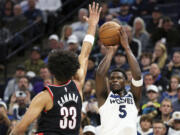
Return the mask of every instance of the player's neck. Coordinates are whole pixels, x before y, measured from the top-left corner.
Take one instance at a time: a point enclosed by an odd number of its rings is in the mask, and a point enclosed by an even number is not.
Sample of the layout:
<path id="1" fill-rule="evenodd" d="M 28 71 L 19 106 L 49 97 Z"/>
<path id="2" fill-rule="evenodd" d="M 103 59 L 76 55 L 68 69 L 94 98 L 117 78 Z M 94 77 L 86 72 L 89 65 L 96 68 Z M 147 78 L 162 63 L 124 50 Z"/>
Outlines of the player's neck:
<path id="1" fill-rule="evenodd" d="M 69 80 L 65 81 L 59 81 L 55 79 L 54 80 L 54 85 L 62 85 L 66 84 Z"/>
<path id="2" fill-rule="evenodd" d="M 121 96 L 119 97 L 123 97 L 126 93 L 125 90 L 121 90 L 121 92 L 120 90 L 118 94 Z"/>

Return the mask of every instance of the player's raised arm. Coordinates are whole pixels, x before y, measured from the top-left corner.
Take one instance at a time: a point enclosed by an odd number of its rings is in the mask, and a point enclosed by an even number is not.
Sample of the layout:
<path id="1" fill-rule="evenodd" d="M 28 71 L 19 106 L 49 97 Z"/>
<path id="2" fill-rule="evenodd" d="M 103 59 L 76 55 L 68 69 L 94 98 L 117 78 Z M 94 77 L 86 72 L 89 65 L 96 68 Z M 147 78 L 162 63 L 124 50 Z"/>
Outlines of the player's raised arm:
<path id="1" fill-rule="evenodd" d="M 131 89 L 135 99 L 136 104 L 137 108 L 139 106 L 138 104 L 140 100 L 141 96 L 141 91 L 143 83 L 143 81 L 141 77 L 141 71 L 138 63 L 135 57 L 130 48 L 128 41 L 128 37 L 123 27 L 119 29 L 120 35 L 120 40 L 121 44 L 123 47 L 125 51 L 127 56 L 128 62 L 129 63 L 133 78 L 132 81 L 131 85 Z"/>
<path id="2" fill-rule="evenodd" d="M 117 44 L 116 46 L 112 46 L 106 47 L 107 49 L 106 55 L 105 56 L 100 63 L 97 69 L 96 74 L 96 94 L 98 102 L 98 105 L 99 107 L 103 105 L 107 97 L 106 97 L 108 94 L 108 90 L 106 83 L 107 80 L 106 79 L 108 70 L 109 70 L 111 63 L 113 57 L 118 47 Z"/>
<path id="3" fill-rule="evenodd" d="M 82 46 L 81 52 L 79 56 L 80 69 L 77 72 L 74 78 L 74 79 L 78 84 L 79 89 L 82 90 L 82 89 L 84 82 L 87 71 L 88 60 L 94 41 L 94 37 L 96 30 L 97 25 L 99 20 L 100 13 L 102 9 L 99 5 L 98 3 L 93 2 L 93 4 L 91 5 L 89 5 L 89 17 L 84 17 L 84 18 L 88 23 L 88 28 L 87 33 L 84 39 Z"/>
<path id="4" fill-rule="evenodd" d="M 44 109 L 48 108 L 46 107 L 47 103 L 51 101 L 52 100 L 48 92 L 44 91 L 38 94 L 38 95 L 34 97 L 30 105 L 30 106 L 20 122 L 19 122 L 11 132 L 10 135 L 24 135 L 25 132 L 30 124 L 39 116 L 43 109 Z M 45 99 L 47 100 L 44 100 Z"/>

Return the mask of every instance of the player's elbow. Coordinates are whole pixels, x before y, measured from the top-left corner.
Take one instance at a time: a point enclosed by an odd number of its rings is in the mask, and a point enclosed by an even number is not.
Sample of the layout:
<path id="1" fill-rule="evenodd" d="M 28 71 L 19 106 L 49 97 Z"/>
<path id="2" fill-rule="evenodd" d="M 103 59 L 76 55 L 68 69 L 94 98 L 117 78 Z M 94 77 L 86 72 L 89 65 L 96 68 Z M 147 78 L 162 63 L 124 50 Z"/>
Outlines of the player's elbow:
<path id="1" fill-rule="evenodd" d="M 12 132 L 12 135 L 24 135 L 24 134 L 26 130 L 26 128 L 24 126 L 18 125 L 12 130 L 11 134 Z"/>
<path id="2" fill-rule="evenodd" d="M 106 73 L 103 69 L 104 68 L 98 68 L 96 72 L 96 77 L 103 77 L 107 74 Z"/>
<path id="3" fill-rule="evenodd" d="M 140 70 L 138 71 L 135 72 L 137 73 L 133 74 L 133 78 L 136 80 L 140 80 L 142 76 L 141 75 L 141 71 Z"/>
<path id="4" fill-rule="evenodd" d="M 18 128 L 19 129 L 16 128 L 15 130 L 14 128 L 10 134 L 11 135 L 24 135 L 24 131 L 23 130 Z"/>

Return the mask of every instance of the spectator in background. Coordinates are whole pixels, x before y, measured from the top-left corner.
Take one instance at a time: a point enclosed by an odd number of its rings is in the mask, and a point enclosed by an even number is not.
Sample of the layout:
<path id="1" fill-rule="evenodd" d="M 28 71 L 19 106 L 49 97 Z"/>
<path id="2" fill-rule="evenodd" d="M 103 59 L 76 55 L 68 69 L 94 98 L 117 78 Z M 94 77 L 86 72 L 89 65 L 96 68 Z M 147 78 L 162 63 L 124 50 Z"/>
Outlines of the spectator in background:
<path id="1" fill-rule="evenodd" d="M 90 120 L 88 116 L 87 117 L 87 112 L 86 108 L 87 106 L 87 102 L 83 102 L 82 106 L 81 117 L 81 124 L 82 130 L 86 125 L 90 125 Z"/>
<path id="2" fill-rule="evenodd" d="M 141 43 L 139 40 L 133 38 L 132 27 L 128 25 L 124 26 L 124 27 L 128 37 L 128 41 L 131 49 L 136 58 L 140 57 L 142 48 Z M 120 48 L 121 49 L 122 49 L 121 45 Z"/>
<path id="3" fill-rule="evenodd" d="M 36 4 L 36 8 L 42 10 L 43 11 L 54 12 L 61 8 L 62 4 L 61 0 L 47 0 L 49 1 L 45 0 L 38 0 Z"/>
<path id="4" fill-rule="evenodd" d="M 41 55 L 41 56 L 44 60 L 44 61 L 47 65 L 48 59 L 48 55 L 51 50 L 59 48 L 63 48 L 63 46 L 61 46 L 60 42 L 59 44 L 59 39 L 58 35 L 54 34 L 53 34 L 49 36 L 48 41 L 48 46 L 43 52 Z"/>
<path id="5" fill-rule="evenodd" d="M 85 36 L 88 26 L 88 24 L 83 17 L 83 16 L 87 16 L 88 14 L 88 10 L 84 8 L 81 8 L 78 13 L 78 21 L 71 24 L 73 25 L 71 25 L 73 32 L 73 34 L 77 36 L 79 42 L 81 43 L 83 40 Z"/>
<path id="6" fill-rule="evenodd" d="M 30 58 L 25 61 L 24 64 L 27 71 L 27 72 L 30 71 L 34 72 L 36 75 L 37 76 L 39 76 L 39 72 L 41 67 L 45 66 L 45 65 L 44 61 L 40 58 L 40 48 L 38 46 L 34 46 L 31 50 Z"/>
<path id="7" fill-rule="evenodd" d="M 64 25 L 62 29 L 61 34 L 60 44 L 62 44 L 63 48 L 66 49 L 67 49 L 68 46 L 67 41 L 69 37 L 72 33 L 72 27 L 69 25 Z"/>
<path id="8" fill-rule="evenodd" d="M 153 75 L 149 73 L 148 73 L 144 75 L 144 83 L 143 87 L 142 92 L 141 104 L 145 104 L 146 101 L 147 103 L 147 98 L 148 100 L 147 95 L 147 90 L 148 86 L 153 85 L 154 82 Z"/>
<path id="9" fill-rule="evenodd" d="M 140 59 L 140 65 L 142 74 L 144 75 L 149 72 L 150 66 L 152 62 L 152 54 L 147 52 L 145 52 L 141 54 Z"/>
<path id="10" fill-rule="evenodd" d="M 164 39 L 166 42 L 167 48 L 169 53 L 170 52 L 172 51 L 172 48 L 177 47 L 178 47 L 180 39 L 179 41 L 179 35 L 178 31 L 174 28 L 172 20 L 168 17 L 164 17 L 159 23 L 159 25 L 157 29 L 156 28 L 152 35 L 151 39 L 153 43 L 153 44 L 162 39 Z"/>
<path id="11" fill-rule="evenodd" d="M 34 23 L 36 22 L 40 22 L 42 19 L 42 12 L 38 9 L 35 8 L 36 5 L 36 1 L 34 0 L 28 0 L 28 8 L 24 13 L 25 17 L 28 19 L 28 23 L 29 25 Z M 42 31 L 42 23 L 40 26 L 40 23 L 38 23 L 34 25 L 33 28 L 29 29 L 32 31 L 29 31 L 30 38 L 31 37 L 33 37 L 41 33 Z"/>
<path id="12" fill-rule="evenodd" d="M 120 9 L 120 0 L 111 0 L 113 1 L 108 1 L 108 6 L 110 14 L 111 14 L 116 17 L 118 16 Z"/>
<path id="13" fill-rule="evenodd" d="M 159 93 L 158 88 L 154 85 L 149 85 L 147 88 L 147 94 L 148 100 L 142 107 L 142 113 L 144 114 L 148 114 L 152 112 L 156 112 L 157 113 L 158 108 L 159 110 L 160 104 L 158 101 Z"/>
<path id="14" fill-rule="evenodd" d="M 153 75 L 154 81 L 154 83 L 158 88 L 160 92 L 165 91 L 167 88 L 168 81 L 166 77 L 161 74 L 161 70 L 160 69 L 156 63 L 152 63 L 150 67 L 150 71 L 149 72 Z"/>
<path id="15" fill-rule="evenodd" d="M 106 19 L 107 15 L 111 15 L 109 14 L 108 5 L 108 4 L 104 2 L 102 3 L 101 4 L 102 9 L 101 13 L 99 23 L 98 22 L 99 26 L 100 26 L 106 22 L 107 20 Z"/>
<path id="16" fill-rule="evenodd" d="M 161 112 L 157 113 L 159 114 L 155 116 L 157 117 L 155 118 L 160 119 L 166 124 L 170 121 L 171 117 L 171 113 L 173 112 L 173 109 L 171 100 L 167 99 L 164 99 L 161 103 L 159 110 Z"/>
<path id="17" fill-rule="evenodd" d="M 134 4 L 135 0 L 120 0 L 120 4 L 127 4 L 131 5 Z"/>
<path id="18" fill-rule="evenodd" d="M 130 88 L 132 80 L 132 73 L 130 69 L 130 68 L 126 70 L 125 71 L 127 78 L 125 85 L 125 88 L 128 92 L 130 89 Z"/>
<path id="19" fill-rule="evenodd" d="M 110 14 L 109 14 L 105 16 L 105 22 L 112 21 L 113 20 L 113 16 Z"/>
<path id="20" fill-rule="evenodd" d="M 57 12 L 61 10 L 62 4 L 61 0 L 37 0 L 36 3 L 36 9 L 40 9 L 42 11 L 43 17 L 43 22 L 47 23 L 46 24 L 47 31 L 48 33 L 52 33 L 54 32 L 58 17 L 58 13 Z"/>
<path id="21" fill-rule="evenodd" d="M 67 43 L 68 43 L 68 49 L 67 47 L 68 50 L 73 52 L 77 54 L 81 53 L 80 52 L 80 47 L 79 42 L 77 36 L 73 34 L 74 35 L 69 36 Z"/>
<path id="22" fill-rule="evenodd" d="M 24 0 L 11 0 L 16 4 L 18 4 Z"/>
<path id="23" fill-rule="evenodd" d="M 152 125 L 153 129 L 153 135 L 166 135 L 166 125 L 164 124 L 162 120 L 154 120 Z"/>
<path id="24" fill-rule="evenodd" d="M 95 95 L 95 81 L 90 79 L 86 81 L 84 86 L 83 91 L 84 101 L 89 101 L 91 97 L 94 97 Z"/>
<path id="25" fill-rule="evenodd" d="M 23 14 L 22 13 L 22 9 L 20 5 L 19 4 L 15 5 L 13 10 L 14 16 L 12 19 L 12 21 L 10 21 L 9 25 L 11 26 L 9 27 L 12 33 L 15 34 L 15 33 L 20 31 L 21 30 L 26 26 L 27 26 L 27 20 Z"/>
<path id="26" fill-rule="evenodd" d="M 10 128 L 11 122 L 8 117 L 7 110 L 7 106 L 5 102 L 3 102 L 0 98 L 0 133 L 1 135 L 5 135 L 9 132 L 8 131 L 9 126 Z"/>
<path id="27" fill-rule="evenodd" d="M 168 90 L 162 93 L 160 101 L 161 101 L 165 98 L 167 98 L 171 100 L 171 102 L 173 102 L 177 100 L 178 99 L 177 88 L 179 83 L 180 85 L 180 77 L 176 75 L 173 75 L 170 80 L 169 88 L 167 89 Z"/>
<path id="28" fill-rule="evenodd" d="M 134 12 L 135 16 L 141 16 L 149 14 L 148 13 L 148 11 L 146 1 L 142 0 L 135 0 L 134 4 L 132 6 L 132 11 Z"/>
<path id="29" fill-rule="evenodd" d="M 95 96 L 91 96 L 90 100 L 87 102 L 86 110 L 87 112 L 87 116 L 89 117 L 91 125 L 95 126 L 100 125 L 100 118 L 98 106 L 97 99 L 96 100 Z"/>
<path id="30" fill-rule="evenodd" d="M 93 55 L 97 60 L 99 64 L 101 60 L 102 60 L 105 55 L 107 51 L 106 47 L 102 44 L 100 40 L 98 40 L 98 44 L 96 50 L 93 50 L 97 52 Z"/>
<path id="31" fill-rule="evenodd" d="M 40 10 L 35 8 L 36 4 L 35 0 L 28 0 L 28 7 L 29 7 L 27 11 L 26 10 L 24 14 L 27 19 L 28 19 L 29 23 L 30 24 L 34 22 L 34 21 L 38 21 L 42 19 L 42 14 Z"/>
<path id="32" fill-rule="evenodd" d="M 176 111 L 180 111 L 180 83 L 177 88 L 178 99 L 177 100 L 173 102 L 173 110 Z"/>
<path id="33" fill-rule="evenodd" d="M 121 4 L 120 7 L 119 16 L 117 16 L 117 19 L 124 25 L 131 24 L 133 18 L 133 14 L 130 13 L 130 5 L 129 5 L 125 3 L 123 4 Z"/>
<path id="34" fill-rule="evenodd" d="M 13 35 L 17 34 L 16 35 L 16 37 L 14 37 L 11 43 L 12 44 L 14 44 L 11 47 L 12 51 L 13 51 L 21 46 L 24 42 L 24 37 L 29 35 L 27 34 L 29 33 L 25 32 L 21 34 L 16 33 L 19 32 L 25 28 L 27 26 L 28 22 L 26 18 L 22 13 L 22 10 L 20 5 L 15 5 L 13 11 L 14 15 L 13 18 L 9 21 L 7 25 L 8 25 L 8 27 Z M 23 55 L 24 53 L 24 49 L 21 53 Z"/>
<path id="35" fill-rule="evenodd" d="M 28 92 L 29 91 L 16 91 L 13 95 L 11 99 L 9 110 L 9 114 L 12 114 L 14 119 L 17 120 L 21 120 L 23 115 L 24 115 L 26 111 L 28 106 L 29 106 L 30 102 L 30 96 Z M 12 109 L 12 113 L 11 111 Z"/>
<path id="36" fill-rule="evenodd" d="M 25 67 L 23 65 L 19 65 L 16 67 L 15 76 L 11 79 L 9 80 L 5 89 L 4 94 L 4 99 L 3 97 L 4 101 L 8 102 L 6 101 L 8 101 L 10 96 L 12 95 L 15 90 L 15 88 L 19 87 L 18 86 L 18 82 L 21 77 L 25 76 L 26 70 L 25 72 Z"/>
<path id="37" fill-rule="evenodd" d="M 3 9 L 1 18 L 6 25 L 6 21 L 7 22 L 12 19 L 13 15 L 13 9 L 14 3 L 10 0 L 6 0 L 3 7 L 5 7 Z"/>
<path id="38" fill-rule="evenodd" d="M 124 70 L 128 69 L 129 67 L 129 65 L 128 65 L 125 53 L 121 51 L 117 51 L 114 57 L 114 63 L 111 67 L 111 70 L 118 68 L 120 68 Z"/>
<path id="39" fill-rule="evenodd" d="M 180 51 L 175 51 L 172 58 L 168 64 L 167 63 L 166 68 L 164 72 L 165 76 L 167 76 L 169 78 L 173 75 L 179 75 L 180 77 Z"/>
<path id="40" fill-rule="evenodd" d="M 4 26 L 3 22 L 4 21 L 0 20 L 0 46 L 1 46 L 8 42 L 12 36 L 10 30 Z"/>
<path id="41" fill-rule="evenodd" d="M 96 135 L 96 131 L 95 127 L 91 125 L 88 125 L 84 127 L 83 131 L 83 135 Z"/>
<path id="42" fill-rule="evenodd" d="M 163 69 L 167 61 L 167 57 L 168 57 L 166 46 L 162 43 L 161 42 L 157 42 L 154 49 L 152 61 L 153 63 L 157 63 L 159 68 L 162 69 Z"/>
<path id="43" fill-rule="evenodd" d="M 147 30 L 150 34 L 151 36 L 152 34 L 155 30 L 155 28 L 156 30 L 158 26 L 161 18 L 162 18 L 162 14 L 160 8 L 157 6 L 153 8 L 152 15 L 152 20 L 150 20 L 146 28 L 147 28 Z"/>
<path id="44" fill-rule="evenodd" d="M 95 76 L 96 62 L 96 58 L 92 56 L 90 56 L 88 60 L 88 66 L 87 70 L 86 79 L 85 80 L 92 79 L 96 78 L 93 76 Z"/>
<path id="45" fill-rule="evenodd" d="M 49 51 L 50 53 L 50 49 L 51 50 L 59 48 L 62 48 L 59 43 L 59 39 L 58 35 L 54 34 L 52 34 L 51 36 L 50 34 L 48 41 L 49 39 L 48 43 L 49 41 L 49 47 L 50 45 Z"/>
<path id="46" fill-rule="evenodd" d="M 168 130 L 168 135 L 179 135 L 180 133 L 180 112 L 178 111 L 177 111 L 173 113 L 172 116 L 172 121 L 170 125 L 169 123 L 170 126 Z"/>
<path id="47" fill-rule="evenodd" d="M 143 19 L 139 17 L 135 18 L 135 19 L 133 23 L 133 37 L 137 39 L 141 42 L 142 47 L 142 51 L 148 51 L 149 47 L 150 48 L 149 44 L 149 40 L 150 38 L 149 34 L 146 30 L 145 25 L 145 23 Z"/>
<path id="48" fill-rule="evenodd" d="M 142 115 L 140 119 L 140 126 L 139 126 L 137 131 L 137 135 L 153 135 L 153 131 L 151 127 L 152 125 L 152 119 L 147 115 Z"/>
<path id="49" fill-rule="evenodd" d="M 35 82 L 34 87 L 33 85 L 33 90 L 34 94 L 36 94 L 40 92 L 44 89 L 46 83 L 52 84 L 51 80 L 52 82 L 51 74 L 48 68 L 49 67 L 43 66 L 45 67 L 41 67 L 40 70 L 40 80 Z M 49 81 L 51 82 L 46 82 Z"/>

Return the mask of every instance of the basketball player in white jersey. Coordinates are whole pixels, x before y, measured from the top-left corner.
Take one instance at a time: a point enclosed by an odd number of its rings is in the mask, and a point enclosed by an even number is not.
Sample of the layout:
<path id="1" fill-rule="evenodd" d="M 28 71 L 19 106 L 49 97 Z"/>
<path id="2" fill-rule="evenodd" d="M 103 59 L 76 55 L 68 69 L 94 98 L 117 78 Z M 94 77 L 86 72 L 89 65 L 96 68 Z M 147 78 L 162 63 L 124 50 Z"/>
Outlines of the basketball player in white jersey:
<path id="1" fill-rule="evenodd" d="M 119 46 L 113 46 L 107 47 L 107 52 L 105 56 L 99 65 L 96 74 L 96 93 L 99 107 L 99 111 L 101 118 L 101 125 L 99 131 L 100 131 L 99 135 L 137 135 L 137 131 L 136 126 L 138 110 L 136 109 L 138 108 L 141 95 L 141 92 L 143 81 L 141 77 L 141 73 L 140 68 L 137 61 L 132 52 L 128 43 L 128 38 L 126 33 L 123 28 L 120 28 L 119 31 L 120 43 L 124 49 L 126 53 L 129 65 L 130 65 L 131 70 L 133 78 L 132 80 L 131 87 L 130 91 L 127 92 L 125 89 L 125 82 L 127 77 L 124 71 L 120 69 L 115 69 L 112 71 L 107 80 L 106 76 L 111 63 L 111 61 L 118 47 Z"/>

